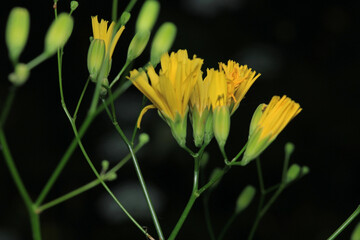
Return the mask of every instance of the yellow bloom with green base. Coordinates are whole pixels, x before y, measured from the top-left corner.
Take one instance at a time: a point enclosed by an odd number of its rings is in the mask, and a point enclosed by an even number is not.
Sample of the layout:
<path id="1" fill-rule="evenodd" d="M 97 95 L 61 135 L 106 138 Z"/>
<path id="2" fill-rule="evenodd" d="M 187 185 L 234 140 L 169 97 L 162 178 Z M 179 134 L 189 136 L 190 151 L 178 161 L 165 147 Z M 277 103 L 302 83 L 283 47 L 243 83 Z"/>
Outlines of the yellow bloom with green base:
<path id="1" fill-rule="evenodd" d="M 186 50 L 180 50 L 177 52 L 172 52 L 170 55 L 166 53 L 161 57 L 161 68 L 158 75 L 152 66 L 149 66 L 147 70 L 147 74 L 142 70 L 134 70 L 130 72 L 130 76 L 129 78 L 132 82 L 152 103 L 152 104 L 145 107 L 141 112 L 138 121 L 138 127 L 140 127 L 141 120 L 146 111 L 153 108 L 157 108 L 160 114 L 170 127 L 173 135 L 177 141 L 181 146 L 185 146 L 186 140 L 186 126 L 189 101 L 195 85 L 198 78 L 201 77 L 201 68 L 203 60 L 194 55 L 193 59 L 188 59 L 188 54 Z"/>
<path id="2" fill-rule="evenodd" d="M 249 137 L 247 145 L 242 161 L 241 160 L 242 165 L 246 165 L 252 160 L 259 156 L 276 138 L 280 132 L 284 129 L 289 122 L 303 110 L 300 105 L 284 95 L 283 97 L 275 96 L 273 97 L 268 105 L 263 104 L 258 107 L 253 116 L 250 126 Z"/>

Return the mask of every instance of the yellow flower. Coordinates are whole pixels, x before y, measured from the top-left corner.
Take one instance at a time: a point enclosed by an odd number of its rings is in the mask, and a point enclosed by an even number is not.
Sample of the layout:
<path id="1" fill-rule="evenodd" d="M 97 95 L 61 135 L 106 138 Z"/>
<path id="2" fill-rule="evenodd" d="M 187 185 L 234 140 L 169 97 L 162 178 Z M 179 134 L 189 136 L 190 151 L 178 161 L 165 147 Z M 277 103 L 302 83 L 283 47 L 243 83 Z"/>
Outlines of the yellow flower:
<path id="1" fill-rule="evenodd" d="M 261 74 L 256 74 L 256 72 L 244 65 L 239 66 L 239 64 L 229 59 L 227 65 L 223 63 L 219 63 L 219 69 L 224 72 L 227 80 L 227 104 L 230 108 L 231 114 L 233 114 L 238 107 L 241 101 L 249 89 L 255 81 Z"/>
<path id="2" fill-rule="evenodd" d="M 278 95 L 273 97 L 268 105 L 263 104 L 259 107 L 257 109 L 252 120 L 251 125 L 250 133 L 246 150 L 242 162 L 244 166 L 250 161 L 258 156 L 268 147 L 270 143 L 274 141 L 278 135 L 285 127 L 295 116 L 301 112 L 302 108 L 300 108 L 300 105 L 284 95 L 281 99 Z"/>
<path id="3" fill-rule="evenodd" d="M 174 136 L 180 145 L 184 144 L 186 133 L 186 120 L 189 100 L 197 80 L 201 75 L 201 68 L 203 60 L 198 58 L 194 55 L 193 59 L 189 59 L 186 50 L 180 50 L 176 53 L 172 52 L 170 56 L 166 53 L 161 57 L 161 68 L 158 75 L 151 65 L 147 70 L 147 75 L 142 71 L 134 70 L 130 72 L 130 79 L 133 83 L 152 103 L 152 104 L 145 107 L 141 112 L 138 121 L 138 127 L 140 127 L 141 120 L 146 111 L 152 108 L 157 108 L 171 128 Z M 150 80 L 150 84 L 147 76 L 148 74 Z"/>
<path id="4" fill-rule="evenodd" d="M 106 52 L 109 54 L 109 59 L 111 60 L 115 47 L 121 35 L 125 28 L 124 26 L 121 27 L 113 37 L 113 31 L 115 26 L 115 22 L 112 22 L 108 29 L 108 21 L 103 20 L 102 18 L 100 24 L 97 16 L 92 16 L 91 19 L 92 19 L 92 23 L 93 35 L 94 39 L 100 39 L 104 41 L 105 43 Z"/>

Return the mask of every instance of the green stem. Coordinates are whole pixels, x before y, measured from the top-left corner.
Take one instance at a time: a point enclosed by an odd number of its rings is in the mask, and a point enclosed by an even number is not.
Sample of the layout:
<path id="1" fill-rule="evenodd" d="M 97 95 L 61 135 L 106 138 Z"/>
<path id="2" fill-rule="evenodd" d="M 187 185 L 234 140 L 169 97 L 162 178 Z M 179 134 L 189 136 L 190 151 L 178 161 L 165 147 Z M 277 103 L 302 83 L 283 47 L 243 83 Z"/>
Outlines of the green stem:
<path id="1" fill-rule="evenodd" d="M 210 213 L 209 208 L 209 199 L 211 191 L 210 191 L 206 193 L 203 199 L 203 203 L 204 209 L 205 219 L 208 232 L 211 240 L 216 240 L 216 238 L 213 229 L 211 221 Z"/>
<path id="2" fill-rule="evenodd" d="M 232 159 L 231 163 L 233 163 L 237 161 L 237 160 L 243 153 L 246 149 L 247 145 L 247 142 L 244 146 L 236 156 Z"/>
<path id="3" fill-rule="evenodd" d="M 138 127 L 137 128 L 137 123 L 136 121 L 134 128 L 133 127 L 133 132 L 131 140 L 131 146 L 135 145 L 134 144 L 135 138 L 137 133 Z M 141 109 L 143 109 L 145 105 L 146 101 L 147 103 L 147 97 L 146 99 L 145 95 L 143 95 Z"/>
<path id="4" fill-rule="evenodd" d="M 232 224 L 238 215 L 236 212 L 234 213 L 233 213 L 231 217 L 228 220 L 224 226 L 217 239 L 218 240 L 222 240 L 225 236 L 225 235 L 229 228 Z"/>
<path id="5" fill-rule="evenodd" d="M 27 64 L 28 69 L 30 70 L 32 69 L 47 59 L 50 56 L 46 53 L 44 52 L 42 53 L 38 56 L 32 60 L 28 63 Z"/>
<path id="6" fill-rule="evenodd" d="M 34 240 L 41 240 L 41 236 L 40 221 L 38 215 L 34 213 L 33 207 L 33 203 L 27 190 L 21 178 L 14 161 L 12 156 L 4 133 L 2 127 L 0 127 L 0 144 L 2 148 L 2 152 L 6 163 L 9 169 L 10 173 L 17 188 L 20 194 L 20 195 L 24 202 L 29 214 L 32 231 Z"/>
<path id="7" fill-rule="evenodd" d="M 117 18 L 118 4 L 118 0 L 113 0 L 112 5 L 112 21 L 115 22 L 116 22 Z"/>
<path id="8" fill-rule="evenodd" d="M 127 60 L 126 62 L 120 71 L 111 83 L 109 88 L 111 89 L 116 83 L 120 78 L 123 73 L 129 65 L 132 62 Z"/>
<path id="9" fill-rule="evenodd" d="M 14 99 L 15 98 L 16 90 L 17 88 L 14 86 L 12 86 L 11 85 L 10 90 L 5 102 L 4 107 L 1 114 L 0 119 L 0 128 L 2 128 L 4 126 L 9 113 Z"/>
<path id="10" fill-rule="evenodd" d="M 132 157 L 133 163 L 140 183 L 147 203 L 154 223 L 158 236 L 160 240 L 165 240 L 164 236 L 161 229 L 157 216 L 152 204 L 144 179 L 142 175 L 141 170 L 139 165 L 135 154 L 131 145 L 129 141 L 118 124 L 118 123 L 115 118 L 113 122 L 113 123 L 116 129 L 124 141 Z"/>
<path id="11" fill-rule="evenodd" d="M 259 214 L 263 206 L 263 205 L 265 198 L 266 193 L 264 184 L 262 171 L 261 166 L 260 158 L 258 156 L 256 159 L 256 166 L 258 175 L 258 179 L 260 188 L 260 194 L 261 194 L 259 203 L 258 210 L 257 214 Z"/>
<path id="12" fill-rule="evenodd" d="M 360 206 L 359 204 L 355 211 L 351 214 L 345 222 L 326 240 L 332 240 L 336 238 L 352 221 L 360 214 Z"/>
<path id="13" fill-rule="evenodd" d="M 198 190 L 198 194 L 200 195 L 201 194 L 214 184 L 214 183 L 218 181 L 230 170 L 231 166 L 227 165 L 224 166 L 224 167 L 218 175 L 213 178 L 207 183 L 202 187 Z"/>
<path id="14" fill-rule="evenodd" d="M 127 12 L 131 12 L 132 9 L 137 1 L 138 0 L 131 0 L 128 4 L 125 10 Z"/>
<path id="15" fill-rule="evenodd" d="M 192 192 L 187 204 L 177 223 L 171 233 L 168 239 L 169 240 L 174 240 L 176 237 L 181 228 L 189 213 L 192 207 L 196 200 L 200 195 L 198 191 L 199 177 L 199 170 L 200 160 L 202 156 L 198 157 L 194 157 L 194 168 L 193 187 Z"/>
<path id="16" fill-rule="evenodd" d="M 81 103 L 87 88 L 90 81 L 90 77 L 89 76 L 84 87 L 81 94 L 79 99 L 75 110 L 73 116 L 74 121 L 76 120 L 78 111 L 80 107 Z"/>

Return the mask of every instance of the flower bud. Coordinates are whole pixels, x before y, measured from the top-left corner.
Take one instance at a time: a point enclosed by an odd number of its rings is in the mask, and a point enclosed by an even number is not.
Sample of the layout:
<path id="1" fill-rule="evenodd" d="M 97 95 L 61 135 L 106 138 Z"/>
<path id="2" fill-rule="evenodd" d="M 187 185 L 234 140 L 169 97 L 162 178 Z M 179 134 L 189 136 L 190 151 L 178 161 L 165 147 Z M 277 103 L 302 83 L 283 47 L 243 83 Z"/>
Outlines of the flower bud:
<path id="1" fill-rule="evenodd" d="M 78 1 L 71 1 L 70 4 L 70 8 L 71 12 L 75 11 L 79 5 Z"/>
<path id="2" fill-rule="evenodd" d="M 135 59 L 141 55 L 145 48 L 148 42 L 150 36 L 150 32 L 148 31 L 144 31 L 142 32 L 137 32 L 133 38 L 130 44 L 128 49 L 127 60 L 130 61 L 134 60 Z"/>
<path id="3" fill-rule="evenodd" d="M 15 71 L 9 75 L 9 81 L 13 83 L 16 86 L 20 86 L 24 84 L 27 80 L 30 74 L 30 71 L 27 65 L 23 63 L 20 63 L 15 66 Z"/>
<path id="4" fill-rule="evenodd" d="M 97 76 L 99 73 L 101 69 L 101 67 L 105 57 L 105 43 L 103 40 L 99 39 L 93 39 L 90 45 L 88 52 L 87 61 L 87 65 L 91 80 L 95 81 Z"/>
<path id="5" fill-rule="evenodd" d="M 169 51 L 175 39 L 177 30 L 176 25 L 170 22 L 164 22 L 160 27 L 156 33 L 152 42 L 151 50 L 150 59 L 152 65 L 155 66 L 160 62 L 161 57 L 164 53 Z"/>
<path id="6" fill-rule="evenodd" d="M 256 109 L 252 117 L 250 124 L 249 132 L 249 136 L 252 135 L 252 134 L 256 128 L 261 117 L 266 107 L 266 104 L 260 104 Z"/>
<path id="7" fill-rule="evenodd" d="M 301 167 L 297 164 L 292 164 L 289 169 L 288 168 L 286 182 L 288 183 L 292 181 L 293 181 L 299 177 L 301 171 Z"/>
<path id="8" fill-rule="evenodd" d="M 141 133 L 139 136 L 139 145 L 143 145 L 149 142 L 150 138 L 148 134 L 144 133 Z"/>
<path id="9" fill-rule="evenodd" d="M 236 207 L 235 211 L 237 214 L 239 213 L 248 207 L 248 206 L 252 201 L 256 193 L 256 189 L 253 186 L 249 185 L 245 187 L 239 196 L 236 203 Z"/>
<path id="10" fill-rule="evenodd" d="M 169 119 L 167 121 L 171 129 L 172 134 L 173 136 L 181 147 L 184 147 L 186 143 L 187 127 L 187 115 L 186 113 L 184 118 L 183 118 L 177 113 L 175 117 L 175 120 L 173 121 Z"/>
<path id="11" fill-rule="evenodd" d="M 351 240 L 360 240 L 360 221 L 355 227 L 355 228 L 352 233 L 351 238 Z"/>
<path id="12" fill-rule="evenodd" d="M 192 109 L 191 116 L 191 120 L 193 129 L 193 133 L 194 141 L 196 147 L 201 147 L 203 143 L 207 118 L 209 114 L 209 110 L 205 109 L 200 117 L 200 115 L 198 110 L 199 109 L 195 107 Z"/>
<path id="13" fill-rule="evenodd" d="M 6 29 L 6 43 L 8 48 L 10 60 L 15 64 L 18 60 L 18 59 L 26 44 L 28 37 L 30 25 L 30 18 L 29 13 L 26 8 L 16 7 L 11 10 L 8 19 Z"/>
<path id="14" fill-rule="evenodd" d="M 130 13 L 125 11 L 126 12 L 123 12 L 120 18 L 120 23 L 122 26 L 126 25 L 126 24 L 129 20 L 131 16 L 131 15 Z"/>
<path id="15" fill-rule="evenodd" d="M 158 17 L 160 6 L 159 2 L 155 0 L 146 0 L 143 5 L 138 16 L 138 18 L 136 24 L 136 32 L 140 32 L 147 31 L 151 32 L 152 29 Z"/>
<path id="16" fill-rule="evenodd" d="M 215 168 L 212 173 L 211 172 L 210 178 L 209 180 L 211 181 L 218 178 L 218 180 L 211 185 L 211 189 L 212 188 L 218 187 L 217 186 L 219 183 L 222 177 L 223 172 L 222 169 L 218 168 Z"/>
<path id="17" fill-rule="evenodd" d="M 61 13 L 53 22 L 49 28 L 45 38 L 45 50 L 44 50 L 48 55 L 52 55 L 56 52 L 58 48 L 60 48 L 64 46 L 68 40 L 72 32 L 73 28 L 73 19 L 69 14 L 65 13 Z"/>
<path id="18" fill-rule="evenodd" d="M 230 114 L 229 109 L 226 105 L 224 106 L 220 106 L 216 107 L 213 111 L 213 128 L 214 134 L 220 148 L 224 147 L 229 134 L 230 128 Z"/>

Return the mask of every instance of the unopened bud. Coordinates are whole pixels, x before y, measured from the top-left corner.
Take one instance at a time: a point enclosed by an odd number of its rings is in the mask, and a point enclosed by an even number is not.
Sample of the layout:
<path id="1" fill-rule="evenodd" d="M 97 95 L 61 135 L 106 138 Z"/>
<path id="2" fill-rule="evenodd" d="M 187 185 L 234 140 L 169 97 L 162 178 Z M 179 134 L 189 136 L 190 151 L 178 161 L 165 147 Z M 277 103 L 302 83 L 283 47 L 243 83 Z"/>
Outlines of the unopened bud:
<path id="1" fill-rule="evenodd" d="M 87 65 L 91 80 L 94 81 L 96 80 L 97 76 L 101 69 L 101 67 L 105 57 L 105 44 L 104 40 L 98 39 L 94 39 L 91 43 L 88 52 L 87 61 Z"/>
<path id="2" fill-rule="evenodd" d="M 211 186 L 211 188 L 215 188 L 219 183 L 221 178 L 222 178 L 222 174 L 223 174 L 221 169 L 219 168 L 215 168 L 211 174 L 210 177 L 210 181 L 212 181 L 216 180 Z"/>
<path id="3" fill-rule="evenodd" d="M 71 1 L 70 4 L 70 8 L 71 12 L 75 11 L 79 5 L 78 1 Z"/>
<path id="4" fill-rule="evenodd" d="M 136 32 L 140 32 L 147 31 L 151 32 L 152 29 L 157 19 L 159 14 L 160 6 L 159 2 L 155 0 L 149 0 L 145 1 L 140 11 L 136 24 Z"/>
<path id="5" fill-rule="evenodd" d="M 150 32 L 148 31 L 145 31 L 141 32 L 137 32 L 133 38 L 130 44 L 128 49 L 128 53 L 127 57 L 128 61 L 132 61 L 133 60 L 140 56 L 144 50 L 148 42 L 150 36 Z"/>
<path id="6" fill-rule="evenodd" d="M 175 39 L 177 30 L 176 25 L 170 22 L 164 22 L 157 31 L 152 42 L 150 59 L 153 66 L 156 66 L 160 61 L 161 56 L 165 53 L 169 51 Z"/>
<path id="7" fill-rule="evenodd" d="M 256 191 L 256 190 L 253 186 L 249 185 L 245 187 L 239 196 L 236 203 L 236 207 L 235 211 L 237 214 L 239 213 L 248 207 L 248 206 L 252 201 L 255 195 Z"/>
<path id="8" fill-rule="evenodd" d="M 69 14 L 65 13 L 61 13 L 53 22 L 49 28 L 45 38 L 45 50 L 44 50 L 48 55 L 52 55 L 56 52 L 58 48 L 60 48 L 64 46 L 68 40 L 72 32 L 73 28 L 73 19 Z"/>
<path id="9" fill-rule="evenodd" d="M 129 20 L 131 16 L 132 15 L 128 12 L 123 12 L 120 18 L 120 23 L 122 26 L 126 25 L 126 24 Z"/>
<path id="10" fill-rule="evenodd" d="M 28 10 L 24 8 L 18 7 L 14 7 L 11 11 L 9 15 L 6 27 L 6 42 L 8 49 L 10 58 L 13 63 L 17 63 L 18 59 L 26 44 L 28 37 L 30 25 L 30 18 Z"/>
<path id="11" fill-rule="evenodd" d="M 30 74 L 30 71 L 27 65 L 23 63 L 20 63 L 15 66 L 15 71 L 9 75 L 9 81 L 13 83 L 16 86 L 20 86 L 24 84 L 27 80 Z"/>
<path id="12" fill-rule="evenodd" d="M 139 144 L 142 145 L 148 143 L 150 139 L 149 135 L 145 133 L 141 133 L 139 136 Z"/>
<path id="13" fill-rule="evenodd" d="M 214 135 L 213 130 L 213 115 L 211 111 L 210 110 L 205 124 L 204 145 L 205 143 L 206 145 L 210 143 Z"/>
<path id="14" fill-rule="evenodd" d="M 352 231 L 351 240 L 360 240 L 360 221 L 356 226 L 353 232 Z"/>
<path id="15" fill-rule="evenodd" d="M 288 184 L 290 182 L 293 181 L 299 177 L 301 171 L 301 167 L 297 164 L 292 164 L 288 170 L 287 172 L 287 176 L 286 180 Z"/>

